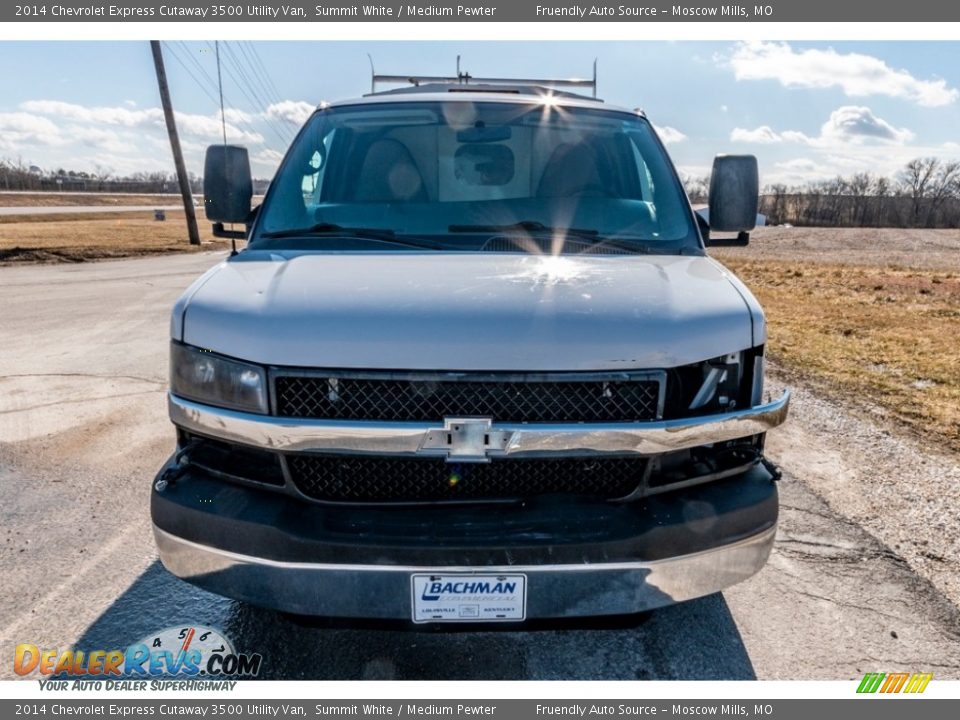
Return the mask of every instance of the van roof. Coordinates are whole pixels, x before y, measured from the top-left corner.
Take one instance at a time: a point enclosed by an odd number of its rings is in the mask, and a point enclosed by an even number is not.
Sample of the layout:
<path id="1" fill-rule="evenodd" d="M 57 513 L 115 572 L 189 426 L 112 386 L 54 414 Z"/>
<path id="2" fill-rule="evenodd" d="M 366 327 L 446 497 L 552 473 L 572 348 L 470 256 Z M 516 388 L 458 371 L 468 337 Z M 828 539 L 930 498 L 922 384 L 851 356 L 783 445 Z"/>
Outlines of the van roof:
<path id="1" fill-rule="evenodd" d="M 380 96 L 394 94 L 450 93 L 498 93 L 518 95 L 530 95 L 540 97 L 545 95 L 586 100 L 591 102 L 602 103 L 602 99 L 562 90 L 545 85 L 514 83 L 491 83 L 433 82 L 431 83 L 420 83 L 388 90 L 369 93 L 364 96 Z"/>
<path id="2" fill-rule="evenodd" d="M 646 116 L 642 110 L 609 105 L 598 99 L 559 90 L 548 86 L 526 85 L 495 85 L 448 83 L 431 83 L 366 94 L 362 97 L 321 104 L 318 109 L 341 106 L 408 102 L 412 100 L 428 102 L 492 102 L 526 104 L 540 104 L 546 96 L 552 98 L 552 103 L 565 107 L 601 108 L 615 112 L 624 112 Z"/>

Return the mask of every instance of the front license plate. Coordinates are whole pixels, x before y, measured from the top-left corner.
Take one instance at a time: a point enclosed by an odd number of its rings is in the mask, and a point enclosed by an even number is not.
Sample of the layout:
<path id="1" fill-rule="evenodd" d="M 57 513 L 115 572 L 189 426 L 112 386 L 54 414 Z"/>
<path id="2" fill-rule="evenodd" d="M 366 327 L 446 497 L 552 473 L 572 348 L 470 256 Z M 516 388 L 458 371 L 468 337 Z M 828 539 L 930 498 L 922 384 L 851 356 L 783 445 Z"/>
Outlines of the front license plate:
<path id="1" fill-rule="evenodd" d="M 443 622 L 487 622 L 524 621 L 526 614 L 526 575 L 495 575 L 449 574 L 440 575 L 416 574 L 411 577 L 413 623 Z"/>

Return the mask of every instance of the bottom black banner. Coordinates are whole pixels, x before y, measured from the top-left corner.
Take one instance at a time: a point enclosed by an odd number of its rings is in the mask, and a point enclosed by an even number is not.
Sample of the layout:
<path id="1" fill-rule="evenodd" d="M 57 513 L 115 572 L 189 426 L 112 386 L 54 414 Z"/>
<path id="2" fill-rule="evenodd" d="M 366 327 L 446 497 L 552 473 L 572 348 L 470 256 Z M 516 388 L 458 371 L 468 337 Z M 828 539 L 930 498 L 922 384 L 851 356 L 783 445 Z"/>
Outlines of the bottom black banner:
<path id="1" fill-rule="evenodd" d="M 862 696 L 849 699 L 812 700 L 794 699 L 754 700 L 667 700 L 663 699 L 599 700 L 530 700 L 526 699 L 484 700 L 347 700 L 286 701 L 145 699 L 141 700 L 90 700 L 50 699 L 26 701 L 0 700 L 0 717 L 52 716 L 130 718 L 137 717 L 168 718 L 190 716 L 206 718 L 216 717 L 247 718 L 320 718 L 332 717 L 442 718 L 474 720 L 480 717 L 492 720 L 530 720 L 536 718 L 590 719 L 600 717 L 631 718 L 653 716 L 669 718 L 698 716 L 776 718 L 780 720 L 808 720 L 812 717 L 868 717 L 872 720 L 900 720 L 908 713 L 911 720 L 934 720 L 960 716 L 960 700 L 896 696 Z"/>

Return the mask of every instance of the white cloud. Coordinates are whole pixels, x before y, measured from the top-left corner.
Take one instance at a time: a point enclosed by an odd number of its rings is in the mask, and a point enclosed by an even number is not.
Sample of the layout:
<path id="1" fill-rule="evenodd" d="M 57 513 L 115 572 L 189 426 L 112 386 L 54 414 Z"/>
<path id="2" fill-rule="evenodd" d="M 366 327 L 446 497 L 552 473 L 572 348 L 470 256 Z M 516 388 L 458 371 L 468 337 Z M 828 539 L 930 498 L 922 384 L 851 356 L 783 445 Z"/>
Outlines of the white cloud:
<path id="1" fill-rule="evenodd" d="M 27 162 L 45 167 L 52 166 L 91 171 L 98 166 L 108 167 L 116 174 L 172 170 L 172 162 L 163 113 L 159 107 L 139 108 L 126 101 L 118 101 L 117 106 L 89 106 L 52 99 L 36 99 L 21 103 L 16 112 L 0 112 L 0 157 L 21 157 Z M 176 112 L 177 125 L 188 169 L 201 174 L 206 146 L 222 140 L 223 125 L 218 111 L 210 115 Z M 259 126 L 265 116 L 231 108 L 225 108 L 227 141 L 247 145 L 253 153 L 266 149 L 266 142 Z M 278 163 L 264 156 L 261 173 L 272 173 Z"/>
<path id="2" fill-rule="evenodd" d="M 277 119 L 299 126 L 305 122 L 315 110 L 315 106 L 303 101 L 295 101 L 288 100 L 270 105 L 267 109 L 265 115 L 270 118 Z"/>
<path id="3" fill-rule="evenodd" d="M 763 174 L 762 179 L 762 184 L 784 184 L 788 186 L 800 185 L 812 180 L 820 180 L 829 177 L 835 177 L 839 172 L 832 166 L 828 167 L 826 163 L 816 161 L 810 158 L 801 157 L 775 163 L 772 170 Z"/>
<path id="4" fill-rule="evenodd" d="M 960 152 L 960 143 L 945 143 L 935 146 L 914 144 L 914 134 L 908 129 L 898 127 L 876 115 L 867 107 L 849 105 L 836 108 L 822 125 L 818 134 L 811 136 L 796 130 L 777 130 L 768 126 L 761 126 L 752 130 L 735 127 L 731 134 L 731 141 L 767 145 L 780 142 L 784 149 L 800 149 L 800 156 L 776 162 L 762 173 L 762 184 L 784 183 L 789 186 L 861 172 L 892 176 L 913 158 L 929 156 L 949 157 Z"/>
<path id="5" fill-rule="evenodd" d="M 251 123 L 256 117 L 250 113 L 234 108 L 226 107 L 224 111 L 223 115 L 228 123 Z M 221 113 L 217 112 L 215 116 L 219 119 Z"/>
<path id="6" fill-rule="evenodd" d="M 219 114 L 215 117 L 199 115 L 191 115 L 175 111 L 176 122 L 179 130 L 186 133 L 209 139 L 218 139 L 222 137 L 223 130 Z M 258 132 L 243 130 L 228 121 L 226 125 L 226 137 L 228 142 L 247 144 L 258 144 L 263 142 L 263 136 Z"/>
<path id="7" fill-rule="evenodd" d="M 62 145 L 67 142 L 62 136 L 58 127 L 48 119 L 37 115 L 23 112 L 0 113 L 0 149 L 5 153 L 18 153 L 26 146 L 53 146 Z"/>
<path id="8" fill-rule="evenodd" d="M 677 170 L 682 177 L 705 177 L 710 175 L 712 171 L 712 167 L 707 165 L 677 165 Z"/>
<path id="9" fill-rule="evenodd" d="M 272 162 L 277 163 L 283 158 L 283 154 L 276 150 L 269 148 L 265 148 L 253 156 L 255 160 L 262 162 Z"/>
<path id="10" fill-rule="evenodd" d="M 913 139 L 914 135 L 910 130 L 903 128 L 897 128 L 888 122 L 876 116 L 868 107 L 854 106 L 843 106 L 832 112 L 830 117 L 821 130 L 821 138 L 828 141 L 833 140 L 859 142 L 871 140 L 876 140 L 898 144 L 903 144 Z"/>
<path id="11" fill-rule="evenodd" d="M 65 136 L 86 146 L 116 154 L 128 153 L 133 154 L 138 152 L 137 144 L 130 138 L 115 131 L 91 126 L 74 126 L 66 127 L 64 132 Z"/>
<path id="12" fill-rule="evenodd" d="M 276 169 L 283 157 L 283 154 L 273 149 L 265 148 L 251 156 L 251 162 L 257 169 L 271 173 Z"/>
<path id="13" fill-rule="evenodd" d="M 129 129 L 146 127 L 165 128 L 165 123 L 162 108 L 152 108 L 133 110 L 126 107 L 90 107 L 53 100 L 33 100 L 21 103 L 20 109 L 28 112 L 46 116 L 65 118 L 77 123 L 116 126 Z M 176 111 L 175 116 L 180 133 L 212 139 L 222 136 L 222 126 L 218 111 L 213 117 Z M 225 110 L 227 137 L 228 141 L 250 144 L 263 143 L 263 136 L 259 133 L 240 129 L 233 122 L 242 121 L 243 111 Z"/>
<path id="14" fill-rule="evenodd" d="M 653 125 L 656 131 L 661 140 L 664 144 L 671 144 L 681 142 L 687 139 L 687 136 L 682 132 L 670 126 L 663 126 Z"/>
<path id="15" fill-rule="evenodd" d="M 781 168 L 786 170 L 799 171 L 805 171 L 807 172 L 816 170 L 818 168 L 818 164 L 814 161 L 808 158 L 796 158 L 790 160 L 776 163 L 775 167 Z"/>
<path id="16" fill-rule="evenodd" d="M 794 130 L 786 130 L 779 132 L 766 125 L 753 129 L 733 128 L 730 137 L 731 141 L 759 144 L 769 144 L 789 142 L 799 143 L 822 148 L 835 148 L 853 144 L 881 143 L 885 144 L 904 145 L 914 138 L 913 132 L 905 128 L 898 128 L 887 121 L 875 115 L 870 108 L 859 106 L 843 106 L 833 111 L 827 121 L 822 125 L 819 136 L 811 137 L 802 132 Z"/>
<path id="17" fill-rule="evenodd" d="M 49 139 L 58 136 L 59 130 L 55 124 L 46 118 L 24 112 L 16 112 L 12 113 L 0 113 L 0 132 L 34 136 L 38 138 Z"/>
<path id="18" fill-rule="evenodd" d="M 742 142 L 762 144 L 769 144 L 783 142 L 783 137 L 768 126 L 764 125 L 752 130 L 737 127 L 731 132 L 730 139 L 734 142 Z"/>
<path id="19" fill-rule="evenodd" d="M 755 41 L 739 43 L 728 60 L 737 80 L 775 80 L 788 88 L 839 88 L 849 97 L 861 97 L 880 95 L 908 100 L 925 107 L 937 107 L 954 103 L 960 96 L 959 90 L 949 87 L 944 79 L 923 80 L 902 69 L 894 69 L 878 58 L 860 53 L 839 53 L 832 48 L 796 50 L 787 43 Z"/>
<path id="20" fill-rule="evenodd" d="M 133 110 L 126 107 L 87 107 L 71 103 L 54 100 L 32 100 L 19 104 L 22 110 L 48 116 L 64 117 L 79 122 L 93 123 L 134 127 L 162 122 L 163 118 L 162 110 L 158 108 L 152 110 Z"/>

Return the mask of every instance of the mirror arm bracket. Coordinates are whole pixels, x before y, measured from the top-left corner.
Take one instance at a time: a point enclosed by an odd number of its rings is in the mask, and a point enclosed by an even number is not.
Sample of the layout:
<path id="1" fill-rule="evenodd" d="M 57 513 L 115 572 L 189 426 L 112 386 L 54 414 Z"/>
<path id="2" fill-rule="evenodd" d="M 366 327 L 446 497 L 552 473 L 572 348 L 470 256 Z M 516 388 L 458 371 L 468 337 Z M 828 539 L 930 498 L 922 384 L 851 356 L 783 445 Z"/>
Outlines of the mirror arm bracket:
<path id="1" fill-rule="evenodd" d="M 233 239 L 245 239 L 247 235 L 246 230 L 226 230 L 223 222 L 213 223 L 212 230 L 213 237 Z"/>
<path id="2" fill-rule="evenodd" d="M 710 247 L 743 247 L 749 244 L 750 233 L 742 231 L 735 237 L 717 237 L 708 234 L 704 239 L 705 246 Z"/>

